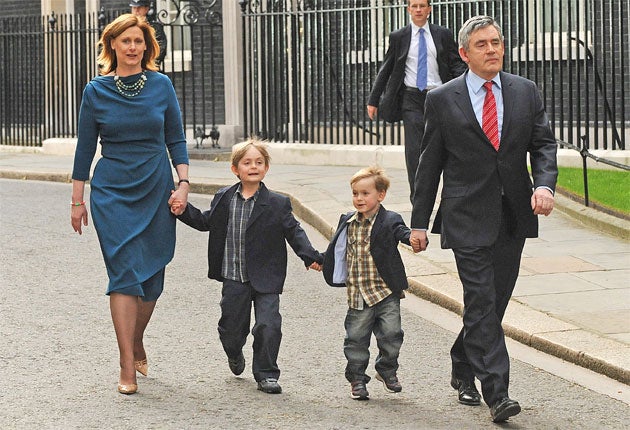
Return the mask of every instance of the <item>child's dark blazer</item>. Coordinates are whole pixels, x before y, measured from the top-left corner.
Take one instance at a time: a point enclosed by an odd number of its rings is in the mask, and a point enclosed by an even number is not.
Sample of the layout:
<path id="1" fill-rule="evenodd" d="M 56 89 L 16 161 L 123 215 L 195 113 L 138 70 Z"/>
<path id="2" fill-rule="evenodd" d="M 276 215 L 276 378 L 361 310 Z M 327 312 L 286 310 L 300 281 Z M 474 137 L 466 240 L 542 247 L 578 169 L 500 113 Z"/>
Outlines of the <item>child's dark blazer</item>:
<path id="1" fill-rule="evenodd" d="M 408 284 L 404 266 L 398 248 L 399 241 L 409 246 L 410 230 L 405 224 L 402 218 L 398 213 L 387 210 L 381 205 L 372 228 L 370 238 L 370 253 L 375 263 L 379 274 L 393 292 L 398 292 L 408 288 Z M 329 285 L 339 287 L 344 287 L 347 274 L 345 257 L 347 240 L 347 221 L 356 213 L 353 211 L 341 216 L 337 229 L 325 253 L 323 269 L 324 278 Z"/>
<path id="2" fill-rule="evenodd" d="M 288 197 L 269 191 L 262 182 L 259 193 L 246 228 L 245 248 L 247 273 L 250 283 L 255 290 L 262 293 L 281 293 L 286 278 L 287 260 L 286 240 L 298 256 L 309 266 L 314 262 L 322 263 L 321 254 L 313 248 L 306 234 L 293 215 L 290 201 Z M 209 231 L 208 250 L 208 277 L 222 282 L 222 264 L 226 239 L 229 211 L 229 203 L 239 184 L 218 190 L 213 199 L 209 210 L 202 212 L 189 203 L 183 213 L 178 218 L 186 224 L 200 231 Z"/>

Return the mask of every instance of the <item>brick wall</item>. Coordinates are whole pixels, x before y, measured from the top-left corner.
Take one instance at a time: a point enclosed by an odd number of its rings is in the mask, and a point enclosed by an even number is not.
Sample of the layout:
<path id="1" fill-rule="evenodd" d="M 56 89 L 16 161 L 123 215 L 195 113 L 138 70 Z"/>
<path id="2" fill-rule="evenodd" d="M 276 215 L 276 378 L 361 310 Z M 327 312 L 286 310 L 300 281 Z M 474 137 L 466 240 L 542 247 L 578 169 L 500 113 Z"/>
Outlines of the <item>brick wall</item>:
<path id="1" fill-rule="evenodd" d="M 4 17 L 24 16 L 41 15 L 41 0 L 2 0 L 2 9 Z"/>

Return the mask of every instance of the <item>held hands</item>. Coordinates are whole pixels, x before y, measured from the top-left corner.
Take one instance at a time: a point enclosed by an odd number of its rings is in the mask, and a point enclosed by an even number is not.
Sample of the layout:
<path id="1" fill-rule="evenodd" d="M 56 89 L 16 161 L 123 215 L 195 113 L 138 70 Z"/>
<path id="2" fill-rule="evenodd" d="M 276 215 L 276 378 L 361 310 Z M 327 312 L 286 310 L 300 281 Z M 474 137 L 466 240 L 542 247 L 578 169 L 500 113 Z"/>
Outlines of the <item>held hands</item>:
<path id="1" fill-rule="evenodd" d="M 309 266 L 308 265 L 307 270 L 312 269 L 317 271 L 320 272 L 322 271 L 322 265 L 316 262 L 314 262 Z"/>
<path id="2" fill-rule="evenodd" d="M 416 253 L 427 250 L 428 245 L 429 241 L 427 236 L 427 232 L 422 230 L 412 230 L 410 238 L 410 243 L 415 254 Z"/>
<path id="3" fill-rule="evenodd" d="M 543 188 L 537 188 L 534 192 L 531 198 L 531 206 L 535 215 L 541 215 L 548 216 L 552 212 L 554 205 L 555 200 L 553 195 L 549 189 Z"/>
<path id="4" fill-rule="evenodd" d="M 168 201 L 171 213 L 176 216 L 181 215 L 187 207 L 188 186 L 183 184 L 176 190 L 171 190 L 171 195 Z"/>

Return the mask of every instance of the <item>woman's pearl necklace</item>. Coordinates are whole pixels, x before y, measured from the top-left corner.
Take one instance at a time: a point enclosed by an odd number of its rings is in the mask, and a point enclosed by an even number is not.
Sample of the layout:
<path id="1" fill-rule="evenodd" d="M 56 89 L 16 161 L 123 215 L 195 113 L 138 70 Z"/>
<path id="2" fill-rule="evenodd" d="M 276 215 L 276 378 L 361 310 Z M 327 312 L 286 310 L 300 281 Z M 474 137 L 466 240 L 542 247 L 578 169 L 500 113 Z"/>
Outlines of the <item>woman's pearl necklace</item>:
<path id="1" fill-rule="evenodd" d="M 125 84 L 120 78 L 117 73 L 114 76 L 114 80 L 116 87 L 117 91 L 122 95 L 127 98 L 131 98 L 137 96 L 141 92 L 145 85 L 147 79 L 144 70 L 138 80 L 130 84 Z"/>

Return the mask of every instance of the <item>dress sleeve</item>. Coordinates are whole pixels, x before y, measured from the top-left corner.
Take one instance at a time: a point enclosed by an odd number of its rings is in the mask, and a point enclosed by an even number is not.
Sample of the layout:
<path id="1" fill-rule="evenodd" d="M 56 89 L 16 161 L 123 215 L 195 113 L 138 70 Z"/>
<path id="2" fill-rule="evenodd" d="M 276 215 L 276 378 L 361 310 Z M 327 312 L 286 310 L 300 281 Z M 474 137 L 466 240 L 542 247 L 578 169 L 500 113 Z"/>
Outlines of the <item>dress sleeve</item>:
<path id="1" fill-rule="evenodd" d="M 97 121 L 93 103 L 94 91 L 91 84 L 89 82 L 84 90 L 79 113 L 78 132 L 78 139 L 75 153 L 72 179 L 80 180 L 84 181 L 89 179 L 90 168 L 96 151 L 99 128 Z"/>
<path id="2" fill-rule="evenodd" d="M 173 86 L 169 79 L 165 77 L 168 82 L 165 85 L 165 89 L 168 93 L 167 98 L 167 105 L 164 122 L 165 126 L 165 140 L 169 153 L 171 157 L 173 166 L 180 164 L 189 164 L 186 142 L 181 115 L 180 107 Z"/>

